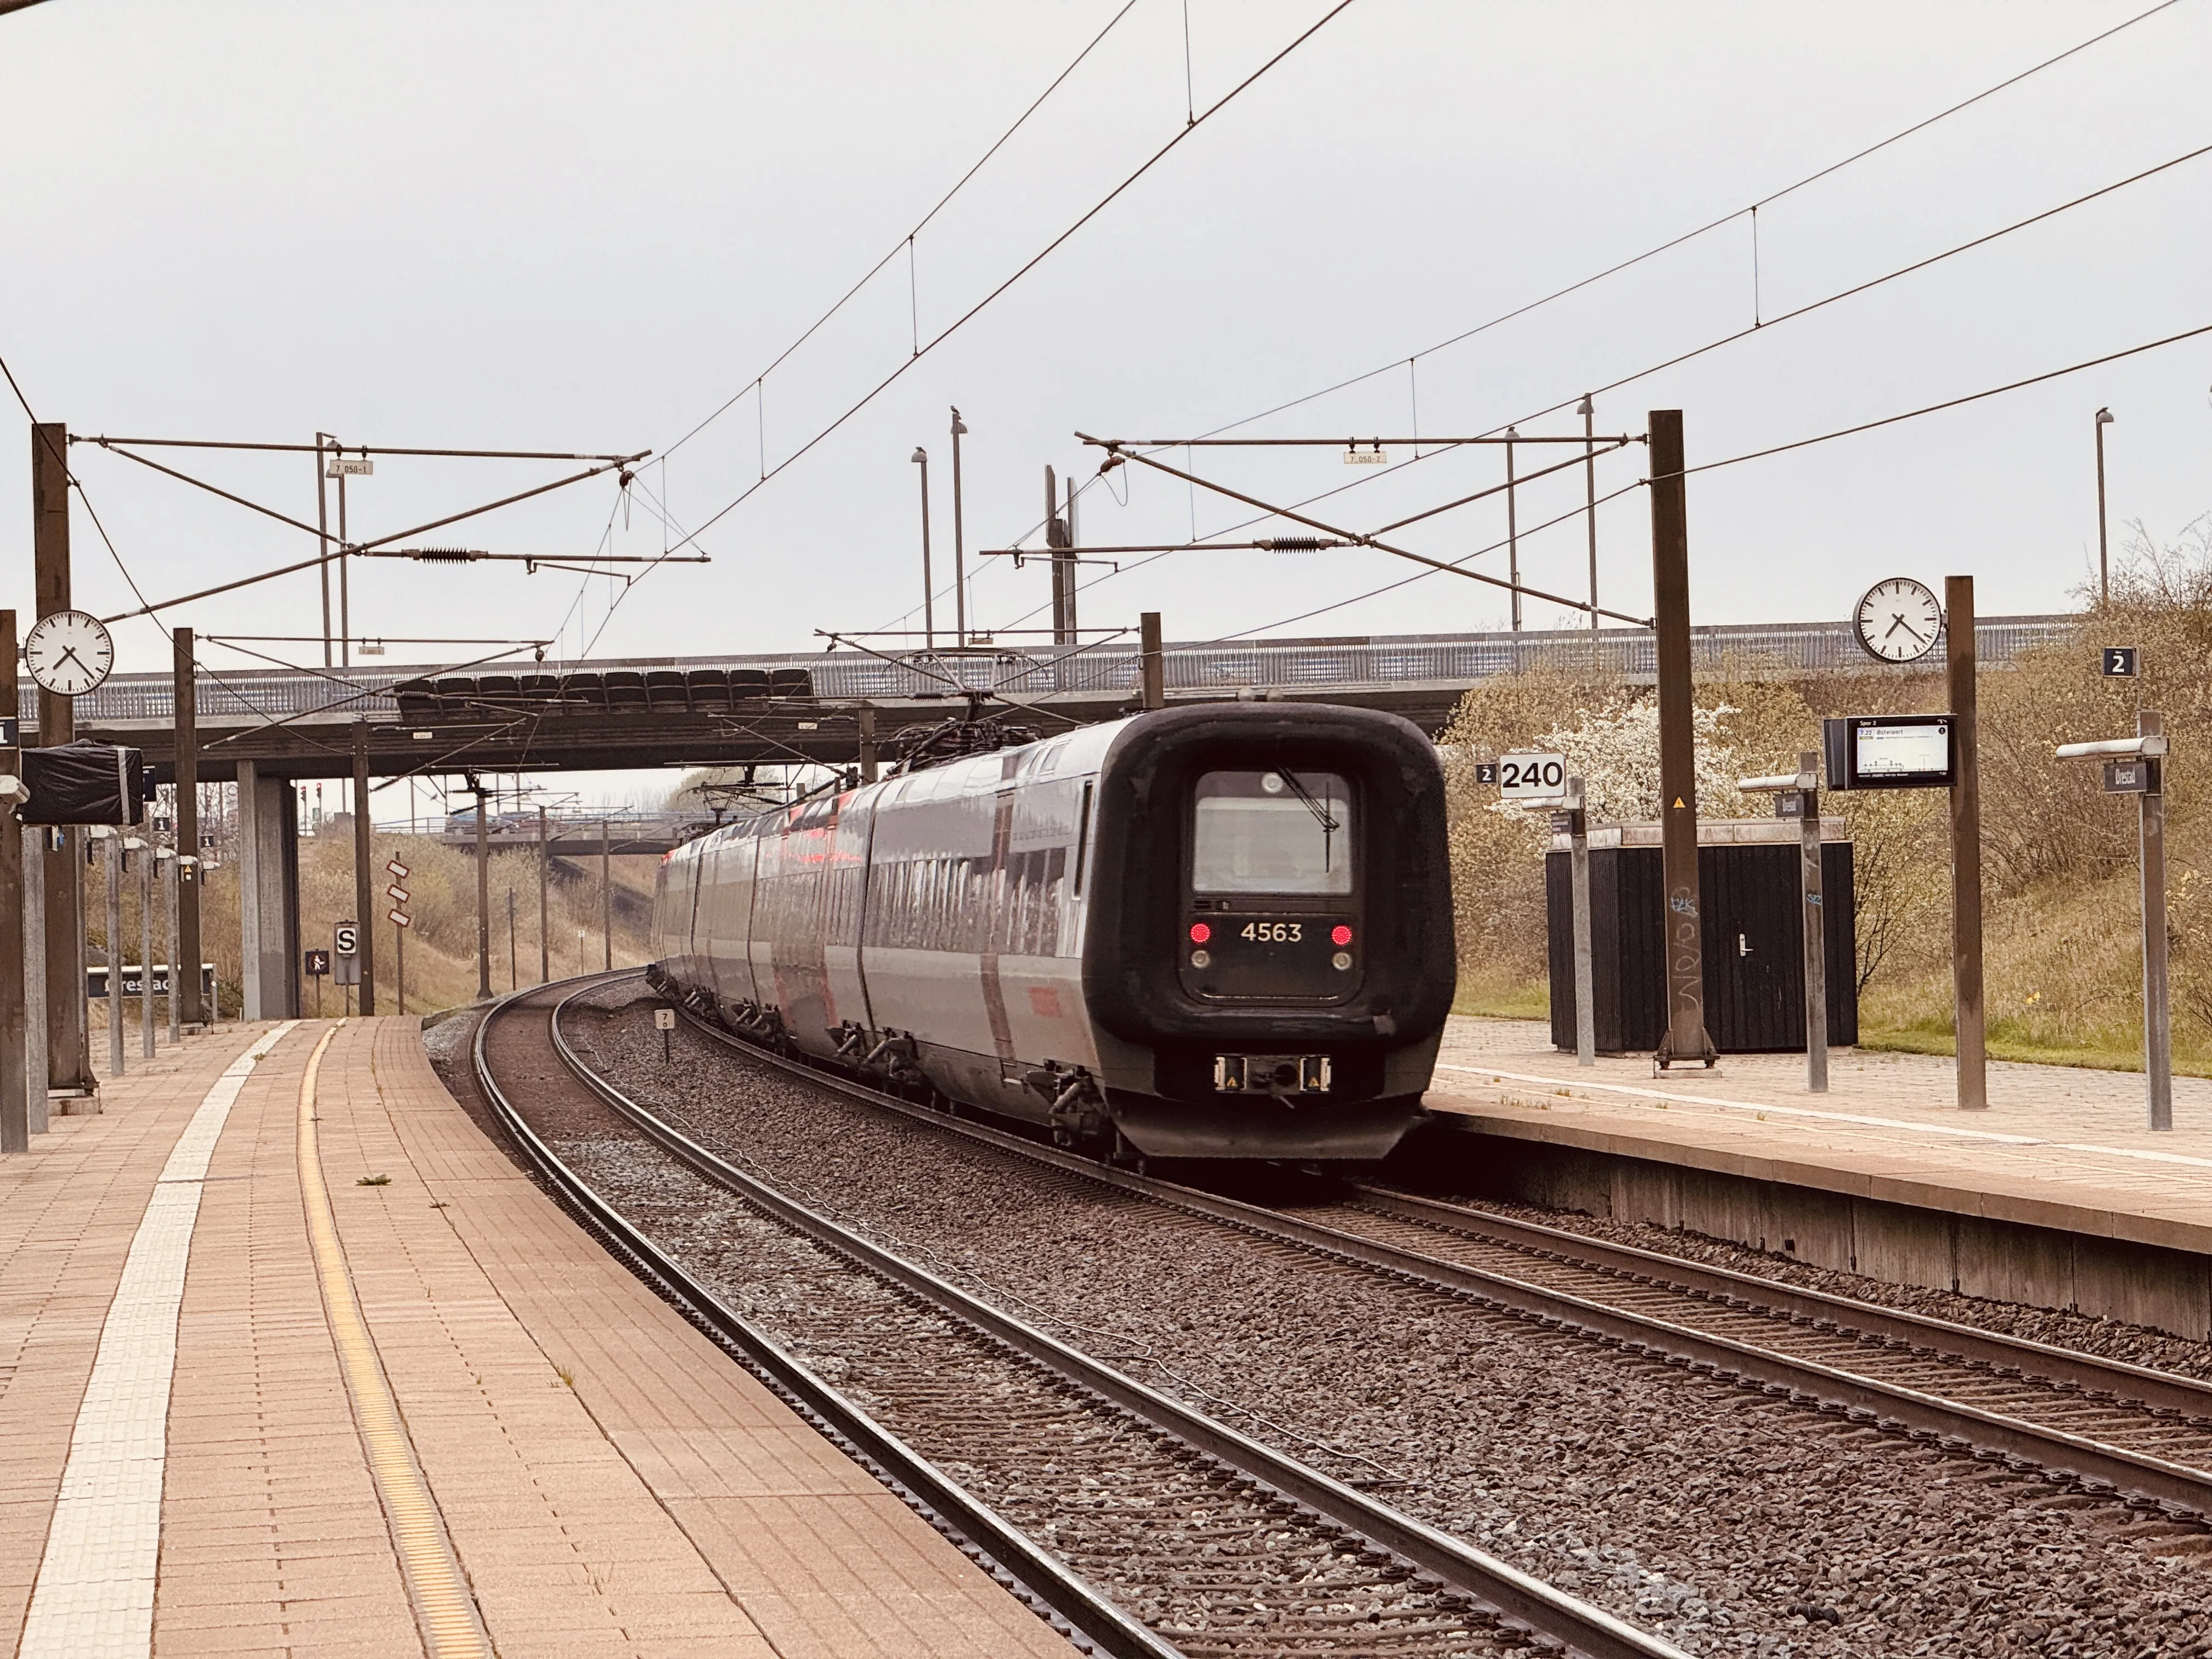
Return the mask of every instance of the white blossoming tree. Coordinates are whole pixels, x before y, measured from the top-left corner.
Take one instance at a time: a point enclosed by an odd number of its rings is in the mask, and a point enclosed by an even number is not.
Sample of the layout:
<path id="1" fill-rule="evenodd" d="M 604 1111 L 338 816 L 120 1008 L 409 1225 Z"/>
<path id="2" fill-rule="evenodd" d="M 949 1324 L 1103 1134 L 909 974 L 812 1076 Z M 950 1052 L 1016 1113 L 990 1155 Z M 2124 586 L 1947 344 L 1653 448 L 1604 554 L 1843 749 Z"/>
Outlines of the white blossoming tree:
<path id="1" fill-rule="evenodd" d="M 1582 710 L 1572 723 L 1556 726 L 1531 739 L 1530 750 L 1566 755 L 1568 774 L 1583 778 L 1587 812 L 1593 824 L 1655 821 L 1660 817 L 1658 710 L 1656 697 L 1647 695 L 1624 695 L 1597 708 Z M 1721 703 L 1693 709 L 1698 811 L 1705 818 L 1755 814 L 1757 807 L 1735 787 L 1745 768 L 1727 733 L 1728 717 L 1738 712 L 1731 704 Z M 1510 817 L 1549 811 L 1551 807 L 1498 800 L 1491 809 Z"/>

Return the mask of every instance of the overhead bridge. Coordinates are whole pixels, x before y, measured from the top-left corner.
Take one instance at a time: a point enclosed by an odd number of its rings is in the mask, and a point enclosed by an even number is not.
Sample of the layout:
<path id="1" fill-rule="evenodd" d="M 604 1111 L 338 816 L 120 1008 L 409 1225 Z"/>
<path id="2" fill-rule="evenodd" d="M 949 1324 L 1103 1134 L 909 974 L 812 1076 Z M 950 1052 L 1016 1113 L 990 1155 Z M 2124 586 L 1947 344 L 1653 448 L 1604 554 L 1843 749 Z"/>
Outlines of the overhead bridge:
<path id="1" fill-rule="evenodd" d="M 851 765 L 859 757 L 864 720 L 887 750 L 902 729 L 939 723 L 980 692 L 1012 719 L 1046 733 L 1119 716 L 1138 706 L 1141 660 L 1133 641 L 1087 646 L 978 647 L 888 658 L 851 648 L 811 654 L 433 669 L 201 671 L 196 680 L 200 778 L 238 782 L 237 845 L 246 1017 L 289 1018 L 300 1012 L 296 780 L 349 776 L 361 740 L 373 777 L 809 763 Z M 1580 670 L 1649 683 L 1656 655 L 1648 629 L 1589 630 L 1279 640 L 1168 645 L 1163 668 L 1170 702 L 1263 699 L 1343 703 L 1396 712 L 1436 734 L 1470 688 L 1486 679 L 1544 668 Z M 1933 675 L 1942 653 L 1911 671 L 1876 667 L 1861 655 L 1845 623 L 1704 628 L 1693 631 L 1693 654 L 1701 667 L 1783 678 L 1841 669 Z M 169 676 L 117 675 L 75 705 L 79 735 L 139 747 L 163 779 L 173 776 L 173 697 Z M 1993 617 L 1977 625 L 1979 660 L 2000 665 L 2029 647 L 2075 636 L 2077 617 Z M 596 853 L 595 830 L 563 837 L 562 854 Z M 504 845 L 532 832 L 520 826 L 500 832 Z M 657 836 L 637 840 L 638 850 L 660 850 Z"/>
<path id="2" fill-rule="evenodd" d="M 848 764 L 857 757 L 860 706 L 870 704 L 878 739 L 945 718 L 972 692 L 988 694 L 1009 717 L 1048 732 L 1117 716 L 1136 706 L 1141 663 L 1133 641 L 1100 645 L 988 647 L 880 657 L 850 648 L 815 654 L 611 661 L 569 667 L 203 672 L 197 686 L 203 779 L 230 780 L 245 763 L 263 777 L 329 778 L 351 771 L 354 721 L 364 716 L 374 775 L 817 762 Z M 1392 710 L 1437 732 L 1471 686 L 1487 678 L 1541 668 L 1568 668 L 1650 683 L 1655 655 L 1649 629 L 1613 629 L 1170 644 L 1164 653 L 1170 702 L 1252 698 L 1338 702 Z M 1698 666 L 1782 678 L 1852 668 L 1895 674 L 1867 662 L 1842 622 L 1696 629 L 1692 644 Z M 167 675 L 118 675 L 76 705 L 79 734 L 137 745 L 167 776 L 173 702 Z M 2030 647 L 2072 636 L 2078 617 L 2039 616 L 1984 619 L 1977 629 L 1981 661 L 1999 665 Z M 1921 667 L 1941 668 L 1941 647 Z"/>

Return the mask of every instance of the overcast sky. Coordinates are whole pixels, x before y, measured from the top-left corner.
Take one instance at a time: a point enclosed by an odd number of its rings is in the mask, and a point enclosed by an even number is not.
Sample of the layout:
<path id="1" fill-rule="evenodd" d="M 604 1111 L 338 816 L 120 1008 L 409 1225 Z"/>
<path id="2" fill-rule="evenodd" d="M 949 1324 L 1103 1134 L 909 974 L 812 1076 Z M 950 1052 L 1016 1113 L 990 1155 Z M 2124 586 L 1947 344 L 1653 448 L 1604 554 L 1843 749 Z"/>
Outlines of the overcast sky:
<path id="1" fill-rule="evenodd" d="M 1188 120 L 1182 0 L 1142 0 L 905 253 L 914 224 L 1115 13 L 1120 0 L 914 4 L 301 4 L 54 0 L 0 21 L 0 347 L 39 414 L 78 433 L 581 451 L 665 451 L 728 398 L 738 402 L 621 497 L 604 478 L 423 539 L 556 557 L 659 552 L 672 532 L 705 522 L 1091 208 Z M 896 625 L 920 599 L 915 445 L 929 448 L 940 576 L 952 544 L 947 405 L 964 411 L 968 546 L 1003 545 L 1036 524 L 1044 465 L 1093 476 L 1075 432 L 1150 438 L 1200 434 L 1387 363 L 1390 372 L 1240 431 L 1291 436 L 1490 431 L 1766 318 L 1997 228 L 2203 144 L 2212 3 L 2183 0 L 2072 58 L 1760 211 L 1757 295 L 1747 219 L 1415 364 L 1413 353 L 1747 204 L 2139 13 L 2144 3 L 1518 5 L 1357 0 L 870 405 L 700 535 L 712 564 L 659 568 L 610 613 L 617 585 L 563 574 L 371 564 L 353 585 L 356 633 L 550 640 L 603 657 L 811 647 L 814 630 Z M 2112 515 L 2170 538 L 2212 505 L 2212 336 L 1958 410 L 1697 477 L 1690 491 L 1693 607 L 1706 623 L 1838 617 L 1878 577 L 1974 573 L 1984 614 L 2062 610 L 2095 564 L 2092 414 L 2109 404 Z M 1692 465 L 1813 435 L 2212 323 L 2212 156 L 1599 398 L 1599 429 L 1641 431 L 1650 407 L 1683 408 Z M 1172 638 L 1448 631 L 1500 625 L 1501 594 L 1441 575 L 1347 606 L 1410 568 L 1365 550 L 1294 557 L 1179 553 L 1090 587 L 1083 620 L 1120 626 L 1158 608 Z M 146 597 L 174 595 L 307 555 L 301 533 L 81 445 L 73 463 Z M 1498 451 L 1465 452 L 1374 477 L 1320 450 L 1201 453 L 1200 470 L 1274 502 L 1358 484 L 1315 513 L 1368 528 L 1498 480 Z M 548 464 L 383 459 L 349 497 L 357 540 L 560 475 Z M 1189 0 L 1189 100 L 1201 112 L 1328 9 L 1316 0 Z M 1251 515 L 1234 502 L 1125 470 L 1085 494 L 1083 538 L 1116 544 L 1218 532 Z M 311 574 L 168 613 L 216 635 L 315 635 L 320 623 Z M 0 600 L 31 610 L 27 437 L 14 409 L 0 456 Z M 167 456 L 295 518 L 314 517 L 312 457 Z M 1603 598 L 1633 613 L 1649 605 L 1648 507 L 1634 489 L 1601 516 Z M 1455 558 L 1504 534 L 1494 500 L 1406 532 L 1408 546 Z M 1583 531 L 1573 519 L 1523 540 L 1528 580 L 1579 592 Z M 1035 566 L 975 578 L 977 621 L 1014 627 L 1045 599 Z M 129 588 L 79 511 L 76 598 L 103 615 L 129 608 Z M 898 253 L 848 310 L 749 392 L 759 371 L 884 253 Z M 1523 489 L 1524 526 L 1569 512 L 1582 489 L 1573 475 Z M 153 625 L 119 629 L 125 667 L 164 661 Z M 1600 465 L 1606 490 L 1641 472 L 1633 452 Z M 393 647 L 388 660 L 452 659 L 463 648 Z M 1528 422 L 1529 433 L 1579 429 L 1565 411 Z"/>

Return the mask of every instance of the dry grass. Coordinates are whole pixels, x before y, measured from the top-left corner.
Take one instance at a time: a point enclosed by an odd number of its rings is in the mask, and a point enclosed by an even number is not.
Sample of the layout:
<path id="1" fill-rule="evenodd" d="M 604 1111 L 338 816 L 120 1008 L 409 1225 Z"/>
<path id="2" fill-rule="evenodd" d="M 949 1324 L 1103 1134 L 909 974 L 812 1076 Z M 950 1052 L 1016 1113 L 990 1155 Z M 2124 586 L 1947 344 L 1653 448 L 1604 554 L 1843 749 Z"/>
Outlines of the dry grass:
<path id="1" fill-rule="evenodd" d="M 1998 1058 L 2139 1070 L 2142 1061 L 2141 959 L 2135 801 L 2102 794 L 2095 767 L 2053 760 L 2055 744 L 2132 734 L 2138 708 L 2160 710 L 2174 746 L 2166 770 L 2176 1069 L 2212 1076 L 2212 813 L 2206 811 L 2212 743 L 2212 518 L 2171 547 L 2154 548 L 2139 530 L 2110 603 L 2088 608 L 2075 637 L 1984 672 L 1979 682 L 1985 919 L 1984 962 L 1990 1054 Z M 1940 793 L 1828 796 L 1850 823 L 1855 846 L 1863 1046 L 1929 1053 L 1952 1053 L 1948 811 Z M 1462 970 L 1461 1010 L 1537 1017 L 1547 1003 L 1540 830 L 1486 810 L 1493 793 L 1454 767 L 1452 847 Z M 1700 706 L 1729 705 L 1723 736 L 1746 772 L 1794 769 L 1797 749 L 1815 746 L 1820 716 L 1942 708 L 1946 699 L 1941 674 L 1903 670 L 1755 680 L 1741 663 L 1698 684 Z M 1550 672 L 1476 687 L 1443 739 L 1491 755 L 1646 690 Z M 2140 681 L 2107 680 L 2099 672 L 2100 646 L 2138 644 L 2145 670 Z"/>
<path id="2" fill-rule="evenodd" d="M 405 1011 L 429 1012 L 471 1001 L 477 991 L 476 883 L 473 853 L 430 838 L 377 833 L 373 838 L 374 939 L 380 1012 L 393 1008 L 396 927 L 386 920 L 385 861 L 394 857 L 410 867 L 408 910 L 417 919 L 404 944 Z M 534 847 L 492 853 L 489 860 L 492 978 L 495 992 L 537 982 L 539 970 L 538 866 Z M 547 932 L 553 977 L 599 969 L 603 960 L 599 860 L 553 858 L 549 867 Z M 298 844 L 302 948 L 327 946 L 336 921 L 356 918 L 351 823 L 342 817 Z M 203 891 L 204 957 L 217 965 L 218 993 L 224 1017 L 235 1017 L 241 1005 L 238 871 L 234 864 L 215 870 Z M 647 855 L 611 859 L 614 963 L 619 968 L 644 963 L 656 860 Z M 87 872 L 88 932 L 96 949 L 106 941 L 105 885 L 100 868 Z M 124 955 L 136 963 L 140 936 L 135 873 L 124 882 Z M 320 990 L 322 1012 L 339 1012 L 344 999 L 337 987 L 325 981 Z M 510 956 L 507 900 L 514 903 L 514 949 Z M 303 983 L 304 1007 L 316 1011 L 317 988 Z M 155 951 L 161 951 L 161 918 L 156 910 Z"/>

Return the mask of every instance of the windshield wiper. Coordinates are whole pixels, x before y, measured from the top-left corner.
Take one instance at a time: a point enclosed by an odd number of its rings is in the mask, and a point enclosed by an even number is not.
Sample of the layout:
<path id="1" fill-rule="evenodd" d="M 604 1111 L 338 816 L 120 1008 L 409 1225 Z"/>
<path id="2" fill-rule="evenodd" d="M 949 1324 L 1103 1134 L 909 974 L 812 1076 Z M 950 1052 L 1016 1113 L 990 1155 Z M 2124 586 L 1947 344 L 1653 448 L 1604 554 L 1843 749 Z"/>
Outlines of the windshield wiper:
<path id="1" fill-rule="evenodd" d="M 1325 871 L 1333 869 L 1333 837 L 1340 827 L 1320 801 L 1316 799 L 1287 769 L 1278 769 L 1277 773 L 1318 823 L 1323 832 L 1323 866 Z"/>
<path id="2" fill-rule="evenodd" d="M 1277 773 L 1321 825 L 1326 835 L 1333 835 L 1340 828 L 1322 804 L 1286 769 L 1278 769 Z"/>

